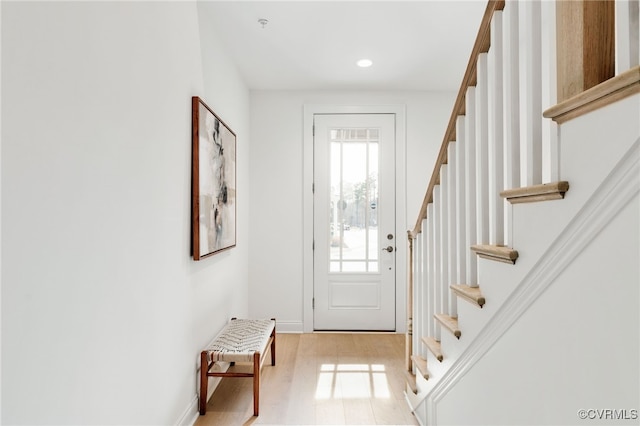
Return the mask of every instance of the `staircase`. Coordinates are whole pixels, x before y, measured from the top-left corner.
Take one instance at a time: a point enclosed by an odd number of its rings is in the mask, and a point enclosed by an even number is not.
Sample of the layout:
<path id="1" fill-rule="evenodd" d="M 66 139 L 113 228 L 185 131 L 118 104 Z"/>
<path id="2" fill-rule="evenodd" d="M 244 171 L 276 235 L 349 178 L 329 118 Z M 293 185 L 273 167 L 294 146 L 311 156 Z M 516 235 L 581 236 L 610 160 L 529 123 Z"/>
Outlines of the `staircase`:
<path id="1" fill-rule="evenodd" d="M 618 419 L 638 419 L 639 336 L 640 241 L 640 89 L 638 1 L 489 1 L 416 224 L 408 233 L 410 258 L 408 278 L 409 312 L 407 331 L 407 402 L 420 424 L 563 424 L 581 422 L 578 411 L 585 408 L 588 419 L 609 420 L 593 409 L 611 408 Z M 624 350 L 612 351 L 615 345 L 624 345 Z"/>

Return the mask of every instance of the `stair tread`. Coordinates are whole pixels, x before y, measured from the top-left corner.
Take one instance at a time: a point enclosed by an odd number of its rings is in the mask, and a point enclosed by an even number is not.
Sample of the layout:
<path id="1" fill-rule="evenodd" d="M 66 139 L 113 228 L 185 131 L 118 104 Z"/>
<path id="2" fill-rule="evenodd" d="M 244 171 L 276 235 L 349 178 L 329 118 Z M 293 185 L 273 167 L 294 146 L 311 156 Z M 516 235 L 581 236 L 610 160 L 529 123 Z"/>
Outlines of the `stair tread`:
<path id="1" fill-rule="evenodd" d="M 443 356 L 441 348 L 441 343 L 433 338 L 433 337 L 428 336 L 430 337 L 423 337 L 422 340 L 423 342 L 440 363 L 443 361 Z"/>
<path id="2" fill-rule="evenodd" d="M 516 261 L 519 255 L 517 251 L 509 247 L 497 245 L 474 245 L 470 247 L 472 251 L 476 252 L 476 254 L 482 258 L 498 261 L 511 264 L 515 264 Z"/>
<path id="3" fill-rule="evenodd" d="M 417 355 L 412 355 L 412 359 L 417 369 L 423 377 L 427 380 L 429 379 L 429 373 L 427 369 L 427 360 Z"/>
<path id="4" fill-rule="evenodd" d="M 410 389 L 413 394 L 417 394 L 418 390 L 417 388 L 416 379 L 415 375 L 410 372 L 405 370 L 404 372 L 407 385 Z"/>
<path id="5" fill-rule="evenodd" d="M 563 199 L 565 194 L 569 188 L 569 183 L 566 181 L 561 181 L 550 183 L 530 186 L 505 190 L 500 193 L 501 197 L 507 199 L 511 204 L 526 203 L 551 200 Z"/>
<path id="6" fill-rule="evenodd" d="M 448 315 L 444 314 L 435 314 L 434 317 L 440 323 L 456 337 L 459 339 L 461 335 L 461 332 L 458 327 L 458 321 L 457 317 L 452 317 Z"/>
<path id="7" fill-rule="evenodd" d="M 456 284 L 449 286 L 457 295 L 465 300 L 482 308 L 486 301 L 485 297 L 481 293 L 480 287 L 472 287 L 467 285 L 461 284 Z"/>

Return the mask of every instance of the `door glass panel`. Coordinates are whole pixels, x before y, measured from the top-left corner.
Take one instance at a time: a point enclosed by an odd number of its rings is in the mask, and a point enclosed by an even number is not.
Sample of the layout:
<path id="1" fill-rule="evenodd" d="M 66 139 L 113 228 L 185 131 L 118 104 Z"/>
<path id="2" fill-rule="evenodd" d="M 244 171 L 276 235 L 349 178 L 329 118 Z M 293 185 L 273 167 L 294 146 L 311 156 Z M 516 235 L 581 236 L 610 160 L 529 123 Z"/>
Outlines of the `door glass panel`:
<path id="1" fill-rule="evenodd" d="M 378 235 L 377 228 L 378 218 L 377 214 L 378 190 L 378 129 L 357 128 L 355 129 L 331 129 L 329 133 L 331 146 L 330 163 L 330 237 L 330 272 L 365 272 L 378 273 Z"/>

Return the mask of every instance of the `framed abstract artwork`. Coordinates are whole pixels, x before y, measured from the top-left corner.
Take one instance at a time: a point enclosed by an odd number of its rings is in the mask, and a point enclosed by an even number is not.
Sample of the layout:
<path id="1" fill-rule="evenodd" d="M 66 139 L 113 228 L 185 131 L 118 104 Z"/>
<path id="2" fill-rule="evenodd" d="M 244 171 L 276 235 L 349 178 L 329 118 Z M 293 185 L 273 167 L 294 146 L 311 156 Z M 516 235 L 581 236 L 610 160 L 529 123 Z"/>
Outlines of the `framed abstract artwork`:
<path id="1" fill-rule="evenodd" d="M 193 96 L 192 101 L 192 219 L 191 223 L 192 245 L 192 255 L 195 261 L 236 246 L 236 135 L 204 102 L 201 98 Z"/>

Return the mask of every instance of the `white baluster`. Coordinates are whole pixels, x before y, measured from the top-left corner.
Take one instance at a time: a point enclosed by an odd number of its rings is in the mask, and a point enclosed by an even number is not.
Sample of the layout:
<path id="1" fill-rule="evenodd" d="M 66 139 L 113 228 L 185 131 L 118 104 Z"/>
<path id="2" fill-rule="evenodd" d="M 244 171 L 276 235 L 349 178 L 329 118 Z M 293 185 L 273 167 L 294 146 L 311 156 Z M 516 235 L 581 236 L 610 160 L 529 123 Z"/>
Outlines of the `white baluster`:
<path id="1" fill-rule="evenodd" d="M 422 314 L 421 312 L 420 331 L 419 338 L 420 338 L 428 334 L 429 318 L 428 311 L 429 313 L 429 294 L 428 290 L 429 288 L 428 275 L 429 271 L 428 258 L 428 249 L 427 245 L 428 237 L 428 218 L 422 220 L 422 230 L 420 244 L 420 249 L 422 268 L 421 276 L 422 288 L 421 294 L 422 300 L 421 306 Z M 419 345 L 421 348 L 421 353 L 424 357 L 426 354 L 424 346 L 420 340 Z"/>
<path id="2" fill-rule="evenodd" d="M 426 320 L 427 326 L 426 335 L 433 336 L 434 327 L 433 324 L 433 284 L 435 269 L 433 257 L 433 248 L 434 244 L 433 237 L 433 203 L 430 203 L 427 207 L 427 226 L 425 229 L 428 237 L 425 241 L 425 250 L 427 254 L 427 283 L 428 281 L 427 290 L 428 307 L 426 310 L 427 319 Z"/>
<path id="3" fill-rule="evenodd" d="M 427 236 L 428 238 L 426 248 L 428 256 L 429 271 L 428 280 L 429 280 L 428 293 L 429 312 L 428 321 L 429 326 L 428 333 L 431 336 L 436 337 L 436 326 L 433 317 L 435 313 L 435 287 L 436 261 L 435 254 L 434 211 L 434 207 L 433 203 L 430 203 L 427 208 L 428 226 L 428 232 Z"/>
<path id="4" fill-rule="evenodd" d="M 488 165 L 488 96 L 487 53 L 480 53 L 477 62 L 476 112 L 476 188 L 477 240 L 478 244 L 489 244 L 489 211 L 488 176 L 489 172 Z"/>
<path id="5" fill-rule="evenodd" d="M 466 242 L 465 249 L 467 253 L 467 265 L 466 270 L 467 274 L 466 283 L 470 286 L 477 286 L 477 257 L 470 252 L 470 246 L 477 244 L 476 189 L 476 116 L 475 112 L 476 98 L 475 94 L 476 92 L 476 87 L 468 87 L 466 94 L 466 106 L 465 135 L 466 139 L 465 150 L 465 168 L 466 172 L 465 181 L 466 227 Z"/>
<path id="6" fill-rule="evenodd" d="M 640 65 L 640 1 L 636 0 L 617 0 L 615 4 L 615 15 L 616 21 L 615 25 L 616 31 L 615 37 L 616 41 L 616 75 L 617 75 L 635 66 Z"/>
<path id="7" fill-rule="evenodd" d="M 541 25 L 544 30 L 541 32 L 542 64 L 541 74 L 542 96 L 541 102 L 545 109 L 557 104 L 557 95 L 556 26 L 556 6 L 554 2 L 541 2 Z M 558 130 L 557 123 L 552 120 L 541 118 L 542 122 L 542 183 L 556 182 L 560 180 L 560 170 L 558 136 Z"/>
<path id="8" fill-rule="evenodd" d="M 466 191 L 465 158 L 466 144 L 465 131 L 466 121 L 465 116 L 458 116 L 456 124 L 456 192 L 456 235 L 457 241 L 456 245 L 457 249 L 457 271 L 456 280 L 458 284 L 464 284 L 468 282 L 466 274 L 467 262 L 467 255 L 469 251 L 466 239 Z"/>
<path id="9" fill-rule="evenodd" d="M 423 297 L 421 331 L 421 337 L 429 334 L 429 325 L 431 320 L 430 307 L 430 300 L 429 291 L 431 283 L 429 281 L 430 268 L 429 259 L 428 234 L 430 233 L 429 226 L 430 217 L 422 221 L 423 237 L 420 244 L 423 261 L 423 271 L 422 275 L 423 285 Z M 420 346 L 424 346 L 421 342 Z"/>
<path id="10" fill-rule="evenodd" d="M 540 118 L 542 114 L 541 95 L 542 90 L 541 83 L 541 3 L 537 1 L 524 1 L 519 4 L 520 54 L 520 117 L 521 125 L 520 129 L 521 151 L 521 185 L 530 186 L 542 183 L 542 148 L 541 144 L 542 134 L 542 122 Z"/>
<path id="11" fill-rule="evenodd" d="M 436 185 L 433 190 L 434 202 L 433 200 L 434 208 L 434 218 L 435 258 L 435 269 L 434 292 L 434 312 L 438 313 L 442 313 L 441 306 L 442 259 L 441 242 L 442 235 L 441 232 L 441 198 L 440 194 L 441 190 L 441 185 Z"/>
<path id="12" fill-rule="evenodd" d="M 504 48 L 503 69 L 504 91 L 504 138 L 505 146 L 504 151 L 505 185 L 506 189 L 520 188 L 520 149 L 519 74 L 519 16 L 518 11 L 519 1 L 513 0 L 506 3 L 503 12 L 503 40 Z M 513 248 L 512 221 L 512 204 L 507 202 L 505 206 L 505 245 Z"/>
<path id="13" fill-rule="evenodd" d="M 424 239 L 424 227 L 423 232 L 419 234 L 414 238 L 413 247 L 413 272 L 414 276 L 413 291 L 413 306 L 412 333 L 413 354 L 421 354 L 421 349 L 420 337 L 423 332 L 424 310 L 424 291 L 423 268 L 421 267 L 423 255 L 422 250 L 422 242 Z"/>
<path id="14" fill-rule="evenodd" d="M 456 177 L 458 166 L 456 159 L 457 142 L 450 142 L 448 148 L 448 158 L 447 177 L 448 193 L 447 197 L 448 201 L 448 227 L 447 231 L 448 251 L 448 280 L 444 284 L 444 288 L 448 298 L 448 303 L 447 310 L 449 315 L 453 316 L 457 316 L 457 297 L 451 293 L 450 284 L 460 284 L 457 280 L 457 247 L 456 224 L 457 215 L 456 206 Z"/>
<path id="15" fill-rule="evenodd" d="M 489 135 L 488 139 L 489 147 L 488 169 L 489 175 L 488 195 L 489 203 L 489 244 L 496 245 L 504 245 L 504 201 L 499 193 L 504 189 L 503 152 L 504 143 L 503 138 L 503 41 L 502 11 L 495 11 L 491 23 L 491 46 L 487 55 L 488 67 L 488 105 Z"/>
<path id="16" fill-rule="evenodd" d="M 449 218 L 448 203 L 449 190 L 448 177 L 449 164 L 443 164 L 440 169 L 440 232 L 440 267 L 441 279 L 439 282 L 440 290 L 440 302 L 439 313 L 448 313 L 449 275 L 449 271 L 448 267 L 449 261 L 449 256 L 448 246 L 449 242 L 448 235 Z"/>

